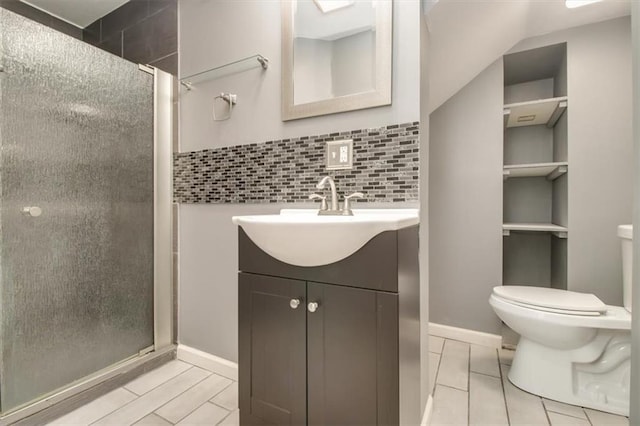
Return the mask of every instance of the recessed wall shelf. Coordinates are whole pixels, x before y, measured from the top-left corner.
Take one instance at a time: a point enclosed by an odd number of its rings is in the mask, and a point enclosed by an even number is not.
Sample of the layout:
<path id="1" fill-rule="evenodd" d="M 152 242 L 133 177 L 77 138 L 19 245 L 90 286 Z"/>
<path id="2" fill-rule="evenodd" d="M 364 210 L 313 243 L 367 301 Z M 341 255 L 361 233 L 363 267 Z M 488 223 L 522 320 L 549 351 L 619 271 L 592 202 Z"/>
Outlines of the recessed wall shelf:
<path id="1" fill-rule="evenodd" d="M 546 177 L 547 180 L 552 181 L 568 172 L 568 162 L 553 162 L 551 163 L 537 163 L 527 164 L 505 165 L 503 171 L 503 179 L 506 180 L 510 178 L 529 177 Z"/>
<path id="2" fill-rule="evenodd" d="M 193 85 L 221 77 L 222 76 L 247 70 L 253 68 L 260 67 L 264 70 L 268 69 L 269 61 L 266 57 L 259 54 L 257 54 L 213 68 L 180 79 L 180 83 L 189 90 L 193 89 Z"/>
<path id="3" fill-rule="evenodd" d="M 504 106 L 504 124 L 506 128 L 540 125 L 545 125 L 550 128 L 554 127 L 556 123 L 566 109 L 568 104 L 568 98 L 564 96 L 553 98 L 536 100 L 532 101 L 509 104 Z"/>
<path id="4" fill-rule="evenodd" d="M 567 238 L 568 234 L 568 228 L 561 226 L 549 223 L 503 223 L 503 236 L 509 236 L 511 232 L 550 232 L 554 235 L 560 238 Z"/>
<path id="5" fill-rule="evenodd" d="M 503 285 L 522 285 L 567 289 L 569 230 L 571 223 L 568 217 L 569 205 L 568 194 L 570 153 L 568 141 L 568 88 L 566 42 L 512 53 L 503 57 L 504 70 L 503 111 L 503 152 L 502 281 Z M 506 324 L 503 328 L 503 341 L 517 343 Z"/>

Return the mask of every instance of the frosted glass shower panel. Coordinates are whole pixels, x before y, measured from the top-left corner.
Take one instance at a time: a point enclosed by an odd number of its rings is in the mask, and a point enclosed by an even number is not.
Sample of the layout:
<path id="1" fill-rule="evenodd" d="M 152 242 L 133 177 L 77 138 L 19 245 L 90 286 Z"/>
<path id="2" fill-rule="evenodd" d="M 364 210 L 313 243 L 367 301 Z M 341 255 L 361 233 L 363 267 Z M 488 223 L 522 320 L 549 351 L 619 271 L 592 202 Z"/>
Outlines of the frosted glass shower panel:
<path id="1" fill-rule="evenodd" d="M 0 75 L 0 205 L 0 258 L 1 266 L 0 301 L 1 322 L 0 393 L 3 413 L 9 411 L 138 354 L 140 350 L 153 344 L 153 77 L 133 64 L 0 8 L 1 56 L 4 71 Z"/>

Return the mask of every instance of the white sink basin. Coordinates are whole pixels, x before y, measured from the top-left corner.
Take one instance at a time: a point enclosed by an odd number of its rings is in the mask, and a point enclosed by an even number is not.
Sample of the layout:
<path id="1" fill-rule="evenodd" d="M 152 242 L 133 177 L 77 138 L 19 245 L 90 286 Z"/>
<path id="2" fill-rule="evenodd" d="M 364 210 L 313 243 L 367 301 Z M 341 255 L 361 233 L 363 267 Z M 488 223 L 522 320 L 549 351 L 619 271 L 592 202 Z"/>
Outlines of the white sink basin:
<path id="1" fill-rule="evenodd" d="M 317 216 L 317 210 L 283 209 L 279 215 L 236 216 L 232 218 L 233 223 L 242 227 L 245 232 L 256 245 L 271 256 L 283 262 L 294 265 L 307 267 L 324 265 L 336 262 L 350 256 L 381 232 L 402 229 L 419 223 L 418 209 L 353 209 L 354 216 Z"/>

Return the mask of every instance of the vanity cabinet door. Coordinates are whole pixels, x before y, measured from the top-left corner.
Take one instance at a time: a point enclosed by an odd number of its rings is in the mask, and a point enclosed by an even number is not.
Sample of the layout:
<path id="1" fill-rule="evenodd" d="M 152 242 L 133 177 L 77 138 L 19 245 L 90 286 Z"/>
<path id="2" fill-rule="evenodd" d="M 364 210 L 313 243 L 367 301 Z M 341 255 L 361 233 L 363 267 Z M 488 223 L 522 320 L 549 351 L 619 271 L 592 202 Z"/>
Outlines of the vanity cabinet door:
<path id="1" fill-rule="evenodd" d="M 399 420 L 398 341 L 398 294 L 348 287 L 309 282 L 307 286 L 307 317 L 308 419 L 308 425 L 397 425 Z"/>
<path id="2" fill-rule="evenodd" d="M 243 273 L 239 273 L 239 385 L 240 421 L 241 425 L 259 425 L 266 424 L 289 425 L 306 425 L 306 329 L 305 282 L 296 280 Z"/>

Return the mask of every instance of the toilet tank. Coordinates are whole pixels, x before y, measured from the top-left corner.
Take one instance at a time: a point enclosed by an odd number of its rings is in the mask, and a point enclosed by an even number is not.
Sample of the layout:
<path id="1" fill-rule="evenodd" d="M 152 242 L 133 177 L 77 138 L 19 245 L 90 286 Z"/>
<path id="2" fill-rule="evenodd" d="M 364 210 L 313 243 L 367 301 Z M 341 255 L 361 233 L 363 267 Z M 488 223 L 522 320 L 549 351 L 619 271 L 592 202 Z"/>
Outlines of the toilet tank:
<path id="1" fill-rule="evenodd" d="M 620 225 L 618 228 L 618 235 L 621 239 L 622 251 L 623 283 L 623 305 L 627 311 L 631 312 L 632 310 L 631 306 L 632 300 L 632 264 L 633 260 L 632 251 L 632 239 L 633 229 L 632 225 Z"/>

